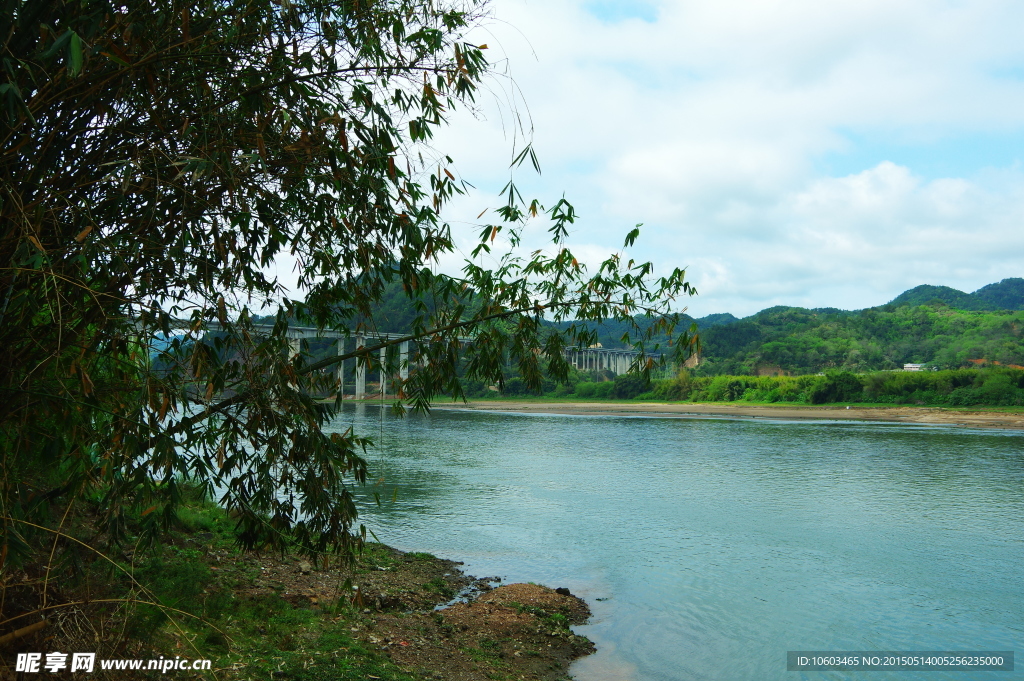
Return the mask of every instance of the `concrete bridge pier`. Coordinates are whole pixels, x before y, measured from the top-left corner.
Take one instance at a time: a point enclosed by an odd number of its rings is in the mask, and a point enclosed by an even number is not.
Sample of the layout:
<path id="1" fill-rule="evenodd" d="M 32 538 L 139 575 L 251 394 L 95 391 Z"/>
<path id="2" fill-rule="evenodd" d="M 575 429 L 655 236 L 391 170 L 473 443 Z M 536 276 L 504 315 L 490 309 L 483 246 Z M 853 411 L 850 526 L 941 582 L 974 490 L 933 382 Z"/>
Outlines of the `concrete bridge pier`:
<path id="1" fill-rule="evenodd" d="M 637 353 L 630 349 L 576 348 L 565 349 L 565 356 L 570 365 L 581 371 L 598 371 L 607 370 L 617 375 L 627 374 Z"/>
<path id="2" fill-rule="evenodd" d="M 336 373 L 336 378 L 338 385 L 338 394 L 340 399 L 344 399 L 344 360 L 337 362 Z M 337 347 L 337 355 L 340 356 L 344 355 L 345 339 L 343 336 L 338 338 L 336 345 Z"/>
<path id="3" fill-rule="evenodd" d="M 365 397 L 366 387 L 366 379 L 367 359 L 362 357 L 356 357 L 355 388 L 355 399 L 360 400 Z M 357 334 L 355 338 L 356 346 L 356 350 L 365 347 L 365 337 L 361 334 Z"/>
<path id="4" fill-rule="evenodd" d="M 312 327 L 290 327 L 287 332 L 288 358 L 293 359 L 303 351 L 302 339 L 335 338 L 337 343 L 336 352 L 339 357 L 346 354 L 347 338 L 353 336 L 356 351 L 366 349 L 367 338 L 379 342 L 402 337 L 405 333 L 391 333 L 381 334 L 352 330 L 330 331 Z M 610 370 L 618 375 L 627 373 L 637 354 L 631 349 L 593 348 L 576 346 L 564 349 L 566 359 L 576 369 L 582 371 Z M 391 357 L 397 363 L 391 365 L 392 374 L 388 376 L 387 349 L 381 349 L 378 373 L 381 377 L 381 390 L 386 396 L 388 380 L 407 381 L 413 367 L 422 368 L 428 360 L 422 354 L 410 360 L 410 343 L 414 352 L 418 346 L 415 341 L 402 341 Z M 365 399 L 367 371 L 372 365 L 371 357 L 356 357 L 354 394 L 357 399 Z M 336 369 L 337 387 L 340 395 L 344 396 L 345 362 L 339 359 Z M 192 330 L 192 320 L 176 320 L 174 330 Z M 272 335 L 274 325 L 254 325 L 256 330 Z M 222 326 L 216 322 L 209 322 L 206 327 L 207 332 L 217 332 Z M 699 360 L 695 355 L 683 365 L 689 367 L 696 366 Z M 459 347 L 471 342 L 472 338 L 458 338 Z"/>
<path id="5" fill-rule="evenodd" d="M 409 378 L 409 342 L 405 341 L 400 344 L 399 359 L 399 371 L 400 377 L 403 382 Z"/>
<path id="6" fill-rule="evenodd" d="M 294 360 L 299 355 L 301 354 L 302 342 L 301 338 L 292 337 L 288 339 L 289 349 L 288 360 Z M 297 382 L 293 382 L 292 385 L 297 387 Z"/>

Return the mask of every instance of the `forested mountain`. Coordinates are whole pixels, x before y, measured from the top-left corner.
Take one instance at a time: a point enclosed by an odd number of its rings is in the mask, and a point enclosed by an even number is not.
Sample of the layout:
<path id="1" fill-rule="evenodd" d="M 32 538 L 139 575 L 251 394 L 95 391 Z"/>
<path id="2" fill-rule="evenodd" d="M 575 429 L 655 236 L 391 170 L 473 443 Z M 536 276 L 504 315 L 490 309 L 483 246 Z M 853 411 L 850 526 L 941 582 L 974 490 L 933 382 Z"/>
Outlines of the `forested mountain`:
<path id="1" fill-rule="evenodd" d="M 695 320 L 700 329 L 703 349 L 698 375 L 775 373 L 808 374 L 836 368 L 859 372 L 901 368 L 904 363 L 926 363 L 937 368 L 954 368 L 976 364 L 978 360 L 1024 366 L 1024 278 L 1009 278 L 968 294 L 950 287 L 922 285 L 905 292 L 886 305 L 855 311 L 826 308 L 810 309 L 777 305 L 740 320 L 728 313 L 713 314 L 698 319 L 684 318 L 687 326 Z M 606 347 L 621 347 L 620 337 L 626 328 L 607 324 L 599 327 L 600 341 Z"/>
<path id="2" fill-rule="evenodd" d="M 703 329 L 721 325 L 729 324 L 738 321 L 740 319 L 729 313 L 718 313 L 705 316 L 696 320 L 699 328 Z"/>
<path id="3" fill-rule="evenodd" d="M 1024 309 L 1024 278 L 1007 278 L 998 283 L 984 286 L 970 295 L 990 306 L 982 309 L 1003 310 L 1019 310 Z"/>
<path id="4" fill-rule="evenodd" d="M 700 373 L 747 375 L 777 370 L 795 374 L 815 373 L 832 368 L 858 372 L 901 368 L 904 363 L 927 363 L 940 368 L 953 368 L 969 365 L 969 360 L 985 360 L 1007 364 L 1024 364 L 1024 344 L 1021 333 L 1024 323 L 1024 311 L 993 312 L 957 310 L 942 303 L 928 305 L 873 308 L 854 312 L 776 307 L 731 324 L 709 328 L 702 333 L 704 352 Z"/>
<path id="5" fill-rule="evenodd" d="M 1024 310 L 1024 278 L 1009 278 L 997 283 L 987 285 L 970 294 L 945 286 L 922 285 L 909 290 L 896 297 L 888 304 L 896 307 L 906 305 L 915 306 L 940 301 L 951 307 L 962 310 L 985 310 L 989 311 L 1004 310 Z"/>
<path id="6" fill-rule="evenodd" d="M 742 319 L 725 312 L 697 318 L 681 315 L 677 332 L 687 330 L 694 321 L 700 330 L 703 352 L 697 375 L 780 373 L 798 375 L 838 369 L 860 372 L 901 368 L 904 363 L 926 363 L 937 368 L 955 368 L 974 365 L 980 360 L 1007 365 L 1024 365 L 1024 278 L 1010 278 L 968 294 L 950 287 L 925 285 L 908 290 L 883 306 L 854 311 L 826 308 L 773 307 Z M 399 287 L 391 286 L 374 313 L 374 325 L 378 331 L 408 331 L 416 312 Z M 597 327 L 599 343 L 606 348 L 624 347 L 623 336 L 630 329 L 626 323 L 609 321 Z M 422 302 L 428 310 L 432 302 L 427 296 Z M 642 329 L 650 322 L 638 317 Z M 664 337 L 653 340 L 664 343 Z"/>
<path id="7" fill-rule="evenodd" d="M 605 348 L 621 348 L 626 346 L 623 340 L 623 336 L 628 333 L 631 340 L 635 340 L 637 333 L 625 322 L 610 320 L 600 324 L 589 323 L 585 326 L 592 329 L 596 328 L 598 333 L 598 343 Z M 739 319 L 730 314 L 724 313 L 696 319 L 684 314 L 679 315 L 679 321 L 674 331 L 675 335 L 690 329 L 695 321 L 699 329 L 709 328 L 716 325 L 731 323 Z M 646 331 L 654 321 L 639 315 L 635 319 L 641 330 Z M 665 345 L 666 337 L 662 335 L 653 337 L 653 343 Z M 570 322 L 563 322 L 552 325 L 558 328 L 566 327 Z"/>
<path id="8" fill-rule="evenodd" d="M 354 329 L 360 325 L 370 332 L 391 333 L 399 333 L 411 331 L 417 316 L 433 314 L 438 307 L 438 301 L 428 292 L 420 296 L 414 304 L 403 290 L 400 282 L 395 281 L 384 287 L 380 300 L 373 305 L 371 318 L 365 319 L 357 314 L 349 315 L 348 328 Z M 253 320 L 257 323 L 272 324 L 276 319 L 272 316 L 255 315 Z M 466 314 L 473 314 L 479 307 L 470 300 L 466 300 Z M 293 317 L 289 319 L 291 324 L 301 324 Z"/>
<path id="9" fill-rule="evenodd" d="M 897 307 L 902 306 L 917 306 L 932 302 L 940 301 L 953 308 L 965 310 L 974 310 L 979 309 L 980 302 L 967 293 L 946 286 L 921 285 L 904 292 L 891 301 L 888 305 Z"/>
<path id="10" fill-rule="evenodd" d="M 1016 365 L 1024 364 L 1024 345 L 1021 334 L 1024 323 L 1024 278 L 1009 278 L 969 294 L 949 287 L 924 285 L 910 289 L 883 306 L 856 311 L 845 311 L 832 308 L 810 309 L 778 306 L 734 322 L 702 329 L 704 362 L 698 372 L 708 374 L 753 374 L 779 371 L 796 374 L 815 373 L 832 368 L 859 371 L 901 368 L 904 363 L 925 363 L 938 368 L 954 368 L 973 364 L 980 360 Z"/>

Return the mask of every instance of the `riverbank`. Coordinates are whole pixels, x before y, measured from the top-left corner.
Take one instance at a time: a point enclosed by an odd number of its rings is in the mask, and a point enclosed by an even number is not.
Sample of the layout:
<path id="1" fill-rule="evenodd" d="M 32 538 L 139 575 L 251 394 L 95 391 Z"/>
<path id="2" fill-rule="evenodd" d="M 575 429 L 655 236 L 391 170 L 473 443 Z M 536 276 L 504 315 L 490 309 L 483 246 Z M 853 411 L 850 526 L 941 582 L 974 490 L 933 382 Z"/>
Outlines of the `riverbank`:
<path id="1" fill-rule="evenodd" d="M 463 573 L 460 564 L 425 553 L 402 552 L 380 544 L 370 544 L 349 563 L 334 561 L 316 565 L 301 557 L 270 552 L 242 552 L 234 543 L 234 522 L 214 503 L 189 501 L 180 510 L 181 525 L 164 537 L 159 548 L 146 552 L 129 550 L 96 560 L 88 552 L 75 580 L 47 581 L 48 567 L 39 561 L 12 572 L 0 585 L 0 625 L 0 658 L 0 681 L 21 678 L 12 665 L 18 653 L 56 650 L 95 653 L 97 660 L 126 659 L 142 660 L 171 659 L 208 660 L 210 672 L 196 677 L 226 680 L 269 679 L 288 681 L 487 681 L 495 679 L 567 680 L 570 662 L 595 650 L 590 640 L 572 633 L 571 625 L 583 624 L 591 614 L 586 603 L 564 589 L 555 590 L 534 584 L 501 584 L 499 577 L 474 578 Z M 97 664 L 96 679 L 167 678 L 159 672 L 106 671 Z"/>
<path id="2" fill-rule="evenodd" d="M 595 401 L 577 402 L 546 400 L 479 400 L 466 403 L 434 403 L 433 409 L 455 409 L 520 413 L 582 415 L 612 415 L 672 418 L 710 418 L 866 421 L 983 428 L 1024 430 L 1024 410 L 1004 408 L 980 409 L 957 409 L 933 407 L 841 405 L 760 404 L 738 403 L 668 403 Z"/>
<path id="3" fill-rule="evenodd" d="M 492 679 L 526 679 L 562 681 L 568 678 L 568 668 L 572 660 L 595 651 L 592 642 L 571 632 L 570 625 L 582 624 L 591 616 L 587 604 L 564 589 L 556 590 L 534 584 L 501 584 L 498 577 L 477 578 L 463 574 L 458 563 L 425 553 L 407 553 L 373 543 L 352 566 L 316 568 L 300 558 L 269 555 L 240 557 L 250 569 L 257 567 L 256 577 L 238 597 L 250 599 L 279 598 L 297 609 L 307 609 L 320 614 L 318 629 L 332 628 L 350 640 L 349 645 L 309 647 L 304 660 L 299 655 L 303 668 L 343 656 L 350 661 L 374 662 L 393 679 L 442 679 L 446 681 L 486 681 Z M 232 675 L 238 678 L 259 678 L 263 665 Z M 336 670 L 324 669 L 308 678 L 350 678 L 333 676 Z M 301 641 L 303 632 L 295 631 L 291 641 Z M 307 678 L 296 671 L 289 676 Z"/>

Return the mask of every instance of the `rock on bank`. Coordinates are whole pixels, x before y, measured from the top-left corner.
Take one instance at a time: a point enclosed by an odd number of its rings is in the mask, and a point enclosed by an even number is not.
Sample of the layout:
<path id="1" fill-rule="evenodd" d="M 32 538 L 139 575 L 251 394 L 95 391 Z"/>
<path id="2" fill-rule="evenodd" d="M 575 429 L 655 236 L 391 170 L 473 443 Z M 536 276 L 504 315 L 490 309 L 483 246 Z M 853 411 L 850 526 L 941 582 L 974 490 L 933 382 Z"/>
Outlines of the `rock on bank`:
<path id="1" fill-rule="evenodd" d="M 405 671 L 420 678 L 453 681 L 488 681 L 492 679 L 531 679 L 550 681 L 568 679 L 568 667 L 574 659 L 594 652 L 594 646 L 587 638 L 573 634 L 569 625 L 584 623 L 591 614 L 586 603 L 563 589 L 558 591 L 532 584 L 511 584 L 494 587 L 499 578 L 476 579 L 465 575 L 457 563 L 421 553 L 406 553 L 375 544 L 351 568 L 314 569 L 301 561 L 285 562 L 267 557 L 260 570 L 262 578 L 254 589 L 272 588 L 296 605 L 324 603 L 343 598 L 357 606 L 359 615 L 343 624 L 351 629 L 351 635 L 370 648 L 380 651 Z"/>

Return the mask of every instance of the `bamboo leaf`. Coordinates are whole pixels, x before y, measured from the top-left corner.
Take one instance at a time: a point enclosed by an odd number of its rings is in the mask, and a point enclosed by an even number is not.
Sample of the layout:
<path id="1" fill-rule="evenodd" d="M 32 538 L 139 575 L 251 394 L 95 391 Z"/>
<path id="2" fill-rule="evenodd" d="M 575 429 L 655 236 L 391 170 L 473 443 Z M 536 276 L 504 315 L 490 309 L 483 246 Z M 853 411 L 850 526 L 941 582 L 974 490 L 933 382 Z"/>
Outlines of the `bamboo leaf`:
<path id="1" fill-rule="evenodd" d="M 68 45 L 68 56 L 69 62 L 68 71 L 71 76 L 75 77 L 79 76 L 82 72 L 84 60 L 82 40 L 77 33 L 72 31 L 70 37 Z"/>
<path id="2" fill-rule="evenodd" d="M 27 238 L 41 253 L 46 254 L 46 252 L 39 240 L 36 236 L 29 234 L 31 235 L 27 235 Z"/>
<path id="3" fill-rule="evenodd" d="M 128 62 L 116 55 L 110 52 L 103 51 L 99 54 L 106 57 L 110 60 L 121 66 L 125 67 L 129 67 L 130 65 Z"/>
<path id="4" fill-rule="evenodd" d="M 638 224 L 635 228 L 628 233 L 625 239 L 624 246 L 628 248 L 634 244 L 636 240 L 640 233 L 640 228 L 642 225 Z"/>

